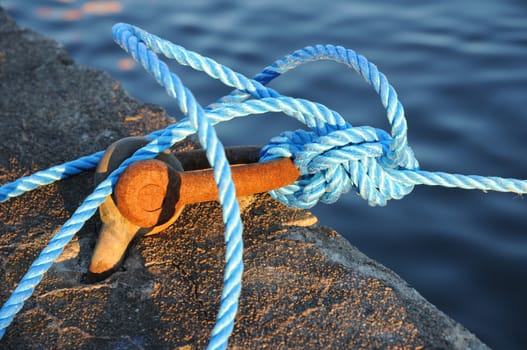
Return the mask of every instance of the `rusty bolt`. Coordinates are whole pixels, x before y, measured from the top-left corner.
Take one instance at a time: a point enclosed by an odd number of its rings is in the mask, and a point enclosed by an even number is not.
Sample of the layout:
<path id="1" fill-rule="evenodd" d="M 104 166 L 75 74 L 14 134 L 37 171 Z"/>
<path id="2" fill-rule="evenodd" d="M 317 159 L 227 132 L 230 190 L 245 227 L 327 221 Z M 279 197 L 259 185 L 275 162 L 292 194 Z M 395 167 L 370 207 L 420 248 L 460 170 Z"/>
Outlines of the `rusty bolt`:
<path id="1" fill-rule="evenodd" d="M 158 160 L 145 160 L 131 165 L 121 176 L 115 188 L 115 195 L 117 207 L 123 216 L 133 224 L 146 228 L 160 225 L 171 220 L 181 207 L 188 204 L 217 200 L 218 194 L 212 169 L 187 171 L 177 171 L 166 163 Z M 237 196 L 243 196 L 265 192 L 285 186 L 295 181 L 299 176 L 299 172 L 291 160 L 287 158 L 281 158 L 273 161 L 232 166 L 231 170 Z"/>
<path id="2" fill-rule="evenodd" d="M 164 225 L 149 228 L 145 228 L 135 225 L 124 218 L 120 213 L 114 201 L 114 196 L 109 196 L 106 200 L 99 208 L 99 214 L 102 224 L 99 231 L 96 248 L 94 250 L 88 271 L 83 280 L 88 283 L 95 282 L 105 278 L 118 269 L 124 258 L 127 248 L 135 237 L 157 233 L 169 226 L 172 222 L 168 222 Z M 95 182 L 98 183 L 102 181 L 126 159 L 132 155 L 136 150 L 147 144 L 149 140 L 143 137 L 129 137 L 117 141 L 108 147 L 108 148 L 98 164 L 95 175 Z M 168 163 L 172 167 L 183 170 L 183 168 L 178 160 L 170 153 L 162 153 L 158 155 L 158 160 Z"/>

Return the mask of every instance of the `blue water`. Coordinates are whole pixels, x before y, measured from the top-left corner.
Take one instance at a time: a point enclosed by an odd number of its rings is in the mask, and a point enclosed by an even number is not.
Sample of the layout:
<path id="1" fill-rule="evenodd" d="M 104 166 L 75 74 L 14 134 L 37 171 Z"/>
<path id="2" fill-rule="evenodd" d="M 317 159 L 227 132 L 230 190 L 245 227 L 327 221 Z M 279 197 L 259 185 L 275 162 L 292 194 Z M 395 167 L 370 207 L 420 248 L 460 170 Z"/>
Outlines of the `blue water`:
<path id="1" fill-rule="evenodd" d="M 194 1 L 144 0 L 90 2 L 69 0 L 23 2 L 11 0 L 0 2 L 19 23 L 47 34 L 62 43 L 77 62 L 104 70 L 119 80 L 131 95 L 141 100 L 164 105 L 176 118 L 180 115 L 174 105 L 141 69 L 129 66 L 125 53 L 112 42 L 110 30 L 113 23 L 120 21 L 130 22 L 217 60 L 251 76 L 276 59 L 302 46 L 319 43 L 333 43 L 354 49 L 376 63 L 396 88 L 405 107 L 409 126 L 409 140 L 423 169 L 522 178 L 527 178 L 527 164 L 524 160 L 527 146 L 527 3 L 519 0 L 445 0 L 433 3 L 420 1 L 309 1 L 288 3 L 284 1 Z M 420 187 L 401 201 L 393 201 L 383 208 L 372 208 L 354 194 L 346 195 L 332 206 L 320 205 L 313 210 L 323 224 L 333 227 L 368 255 L 394 270 L 441 310 L 465 326 L 491 347 L 502 349 L 527 349 L 527 273 L 527 202 L 519 195 Z M 284 94 L 311 99 L 325 104 L 341 113 L 353 124 L 387 128 L 386 117 L 375 93 L 351 71 L 331 62 L 305 66 L 278 79 L 272 86 Z M 234 121 L 218 128 L 225 144 L 262 144 L 281 131 L 300 127 L 282 115 Z M 204 105 L 229 91 L 205 76 L 180 67 L 173 67 Z"/>

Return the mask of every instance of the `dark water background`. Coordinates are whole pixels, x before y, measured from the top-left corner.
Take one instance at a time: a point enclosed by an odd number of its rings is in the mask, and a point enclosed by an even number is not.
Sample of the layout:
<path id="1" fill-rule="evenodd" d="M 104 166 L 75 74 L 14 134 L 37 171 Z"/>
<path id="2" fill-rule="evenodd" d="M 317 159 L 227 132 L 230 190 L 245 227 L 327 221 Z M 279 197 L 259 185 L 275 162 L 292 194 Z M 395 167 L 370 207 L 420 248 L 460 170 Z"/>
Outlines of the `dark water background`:
<path id="1" fill-rule="evenodd" d="M 124 52 L 112 42 L 110 28 L 117 21 L 129 22 L 217 60 L 249 76 L 294 49 L 317 43 L 333 43 L 354 49 L 374 62 L 396 88 L 405 107 L 409 128 L 409 140 L 423 169 L 475 174 L 527 178 L 527 164 L 524 160 L 527 146 L 527 3 L 522 0 L 446 0 L 434 2 L 412 1 L 276 1 L 171 1 L 167 0 L 93 1 L 60 0 L 50 1 L 8 1 L 0 2 L 19 23 L 49 35 L 62 43 L 78 63 L 105 70 L 121 82 L 131 95 L 141 100 L 164 105 L 176 118 L 180 115 L 175 106 L 141 69 L 131 64 Z M 345 195 L 334 206 L 319 205 L 313 210 L 323 224 L 333 227 L 365 253 L 398 273 L 438 308 L 464 325 L 490 346 L 499 349 L 527 349 L 527 201 L 518 195 L 420 187 L 410 195 L 383 208 L 372 208 L 354 194 Z M 316 63 L 303 67 L 280 78 L 270 85 L 284 94 L 319 101 L 338 111 L 353 124 L 387 128 L 386 117 L 376 94 L 350 70 L 333 63 Z M 299 128 L 298 124 L 281 115 L 233 121 L 219 127 L 220 136 L 226 144 L 262 144 L 281 131 Z M 201 74 L 173 67 L 202 103 L 206 104 L 230 91 Z"/>

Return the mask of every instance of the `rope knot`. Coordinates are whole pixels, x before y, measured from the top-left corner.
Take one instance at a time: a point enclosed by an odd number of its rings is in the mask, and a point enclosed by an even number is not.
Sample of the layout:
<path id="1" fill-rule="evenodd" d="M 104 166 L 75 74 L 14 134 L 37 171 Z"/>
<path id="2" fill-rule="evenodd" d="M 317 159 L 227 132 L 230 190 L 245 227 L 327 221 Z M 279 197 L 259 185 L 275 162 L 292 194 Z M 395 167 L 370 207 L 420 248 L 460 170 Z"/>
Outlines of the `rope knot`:
<path id="1" fill-rule="evenodd" d="M 285 132 L 271 139 L 268 145 L 262 149 L 260 160 L 264 161 L 282 157 L 291 157 L 302 175 L 295 183 L 271 192 L 271 196 L 287 205 L 305 208 L 313 207 L 318 201 L 330 204 L 336 202 L 341 194 L 347 193 L 352 188 L 372 206 L 384 206 L 389 199 L 400 199 L 412 191 L 414 185 L 397 181 L 390 173 L 401 169 L 418 170 L 418 163 L 410 147 L 406 145 L 401 151 L 399 164 L 394 165 L 390 156 L 392 141 L 392 137 L 383 130 L 365 126 L 356 128 L 347 123 L 343 128 L 335 130 L 319 129 L 312 131 L 299 130 Z"/>

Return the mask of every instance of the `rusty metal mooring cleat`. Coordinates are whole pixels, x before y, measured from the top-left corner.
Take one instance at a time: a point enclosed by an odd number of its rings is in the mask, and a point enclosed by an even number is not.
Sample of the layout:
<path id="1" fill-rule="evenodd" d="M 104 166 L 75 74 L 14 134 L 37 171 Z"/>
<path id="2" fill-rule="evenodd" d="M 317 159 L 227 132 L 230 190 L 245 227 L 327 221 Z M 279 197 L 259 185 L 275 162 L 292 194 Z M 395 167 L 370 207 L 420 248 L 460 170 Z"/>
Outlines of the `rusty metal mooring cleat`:
<path id="1" fill-rule="evenodd" d="M 162 153 L 156 159 L 142 161 L 132 164 L 123 172 L 116 185 L 114 193 L 99 208 L 102 225 L 89 269 L 83 280 L 89 284 L 106 278 L 118 269 L 123 261 L 128 247 L 134 238 L 155 234 L 163 230 L 175 222 L 186 204 L 217 200 L 218 194 L 212 169 L 204 169 L 210 166 L 203 150 L 194 150 L 178 153 Z M 259 157 L 260 147 L 250 146 L 248 147 L 230 147 L 225 149 L 227 158 L 232 165 L 231 170 L 237 196 L 242 196 L 265 192 L 285 186 L 295 181 L 299 176 L 299 172 L 291 160 L 286 158 L 263 163 L 257 163 Z M 118 141 L 110 146 L 99 163 L 96 174 L 96 181 L 100 182 L 138 149 L 149 143 L 145 137 L 130 137 Z"/>

